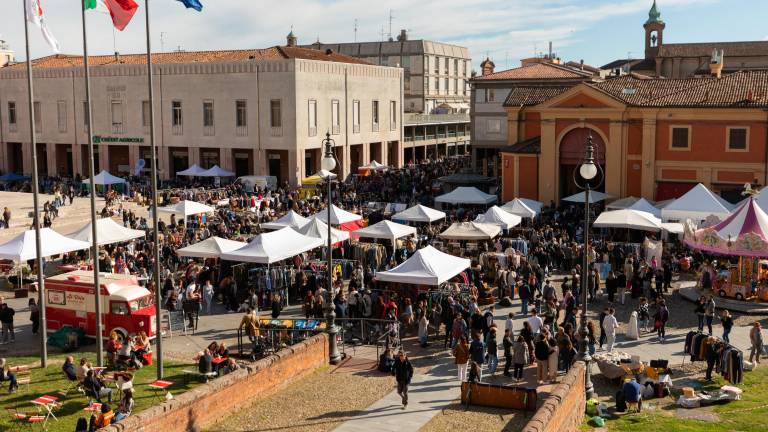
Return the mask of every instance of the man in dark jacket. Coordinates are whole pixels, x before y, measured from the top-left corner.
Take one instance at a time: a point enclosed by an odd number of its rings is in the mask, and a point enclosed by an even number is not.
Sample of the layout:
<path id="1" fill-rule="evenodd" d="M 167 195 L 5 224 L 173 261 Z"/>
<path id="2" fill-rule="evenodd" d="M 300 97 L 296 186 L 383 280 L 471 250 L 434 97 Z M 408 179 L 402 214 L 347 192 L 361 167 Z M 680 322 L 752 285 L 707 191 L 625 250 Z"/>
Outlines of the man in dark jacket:
<path id="1" fill-rule="evenodd" d="M 405 352 L 401 350 L 398 354 L 398 356 L 394 363 L 392 370 L 396 378 L 397 386 L 397 391 L 402 399 L 403 409 L 407 408 L 408 400 L 408 385 L 410 384 L 413 374 L 413 369 L 412 365 L 406 356 Z"/>

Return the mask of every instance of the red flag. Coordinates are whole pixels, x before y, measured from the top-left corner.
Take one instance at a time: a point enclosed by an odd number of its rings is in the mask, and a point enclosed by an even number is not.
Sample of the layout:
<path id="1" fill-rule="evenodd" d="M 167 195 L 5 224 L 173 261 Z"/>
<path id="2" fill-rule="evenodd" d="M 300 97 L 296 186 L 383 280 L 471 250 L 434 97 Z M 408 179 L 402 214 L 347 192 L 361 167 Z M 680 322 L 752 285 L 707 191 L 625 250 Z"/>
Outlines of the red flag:
<path id="1" fill-rule="evenodd" d="M 139 7 L 133 0 L 106 0 L 104 1 L 109 11 L 115 28 L 121 31 L 128 25 Z"/>

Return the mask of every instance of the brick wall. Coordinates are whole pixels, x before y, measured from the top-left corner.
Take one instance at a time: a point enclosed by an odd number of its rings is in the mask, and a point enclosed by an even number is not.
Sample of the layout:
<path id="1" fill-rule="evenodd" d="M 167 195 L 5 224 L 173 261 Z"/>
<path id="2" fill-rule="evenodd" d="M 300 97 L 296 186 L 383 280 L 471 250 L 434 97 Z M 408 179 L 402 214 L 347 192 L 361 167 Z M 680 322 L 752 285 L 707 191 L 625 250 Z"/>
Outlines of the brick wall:
<path id="1" fill-rule="evenodd" d="M 585 389 L 584 385 L 585 371 L 585 366 L 583 362 L 576 362 L 569 372 L 554 389 L 524 428 L 522 432 L 565 432 L 578 431 L 584 419 L 585 405 Z"/>
<path id="2" fill-rule="evenodd" d="M 152 408 L 140 412 L 127 418 L 121 422 L 99 430 L 103 432 L 133 431 L 140 432 L 162 431 L 167 432 L 179 432 L 196 431 L 259 399 L 326 364 L 328 360 L 328 337 L 324 333 L 282 350 L 247 367 L 216 379 Z"/>

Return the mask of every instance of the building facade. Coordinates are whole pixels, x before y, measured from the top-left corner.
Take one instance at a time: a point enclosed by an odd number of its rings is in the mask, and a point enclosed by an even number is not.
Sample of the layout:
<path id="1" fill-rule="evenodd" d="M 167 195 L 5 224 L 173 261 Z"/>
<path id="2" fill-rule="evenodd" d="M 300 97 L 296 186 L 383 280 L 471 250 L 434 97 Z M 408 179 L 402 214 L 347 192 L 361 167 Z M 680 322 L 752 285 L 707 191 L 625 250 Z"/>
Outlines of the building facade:
<path id="1" fill-rule="evenodd" d="M 299 48 L 290 34 L 288 45 L 256 50 L 163 53 L 154 55 L 155 93 L 155 130 L 161 178 L 169 178 L 194 163 L 207 167 L 217 164 L 238 174 L 273 175 L 294 185 L 319 169 L 325 132 L 331 133 L 342 177 L 374 159 L 396 166 L 403 164 L 402 130 L 403 120 L 402 69 L 375 65 L 334 52 Z M 96 165 L 118 175 L 132 171 L 138 159 L 145 159 L 150 167 L 149 108 L 145 59 L 144 55 L 119 55 L 91 57 L 93 131 L 98 153 Z M 87 173 L 87 124 L 82 57 L 57 55 L 34 60 L 35 110 L 39 168 L 41 174 L 68 176 Z M 31 173 L 31 164 L 25 63 L 0 69 L 0 169 L 6 172 Z"/>
<path id="2" fill-rule="evenodd" d="M 402 30 L 396 39 L 378 42 L 316 43 L 304 47 L 320 50 L 330 49 L 345 55 L 356 57 L 377 65 L 403 68 L 404 118 L 404 157 L 407 162 L 466 153 L 470 140 L 470 97 L 469 82 L 472 72 L 471 56 L 467 48 L 450 44 L 425 40 L 409 40 L 406 30 Z"/>
<path id="3" fill-rule="evenodd" d="M 596 158 L 605 169 L 605 179 L 600 188 L 614 197 L 637 196 L 652 200 L 663 200 L 678 197 L 700 182 L 735 203 L 746 182 L 758 187 L 768 183 L 768 71 L 744 71 L 723 75 L 713 66 L 712 76 L 681 79 L 650 78 L 631 74 L 596 83 L 580 83 L 553 97 L 542 93 L 508 98 L 505 104 L 510 131 L 520 124 L 510 136 L 511 148 L 502 153 L 501 173 L 502 199 L 507 200 L 517 197 L 532 198 L 547 202 L 556 201 L 577 191 L 572 175 L 581 163 L 587 138 L 591 136 L 596 149 Z M 525 101 L 537 97 L 544 100 L 534 105 L 525 105 Z"/>

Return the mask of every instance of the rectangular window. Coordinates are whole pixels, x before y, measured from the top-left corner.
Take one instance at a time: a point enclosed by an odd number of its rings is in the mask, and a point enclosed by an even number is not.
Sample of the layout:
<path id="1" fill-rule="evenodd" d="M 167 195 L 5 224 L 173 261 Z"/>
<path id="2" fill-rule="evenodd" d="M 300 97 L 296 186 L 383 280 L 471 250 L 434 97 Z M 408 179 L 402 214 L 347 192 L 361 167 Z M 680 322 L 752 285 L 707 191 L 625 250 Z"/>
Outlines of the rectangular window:
<path id="1" fill-rule="evenodd" d="M 501 132 L 501 120 L 497 119 L 488 119 L 487 122 L 487 132 L 493 134 L 497 134 Z"/>
<path id="2" fill-rule="evenodd" d="M 308 130 L 309 136 L 316 136 L 317 132 L 317 102 L 314 100 L 308 100 Z"/>
<path id="3" fill-rule="evenodd" d="M 270 101 L 270 123 L 271 127 L 275 128 L 279 128 L 282 124 L 281 117 L 281 100 L 274 100 L 274 99 Z"/>
<path id="4" fill-rule="evenodd" d="M 449 92 L 449 80 L 448 78 L 444 78 L 444 87 L 443 89 L 444 93 L 448 94 Z"/>
<path id="5" fill-rule="evenodd" d="M 183 122 L 182 101 L 172 101 L 172 126 L 182 126 Z"/>
<path id="6" fill-rule="evenodd" d="M 39 102 L 34 102 L 33 106 L 34 114 L 34 121 L 35 131 L 40 132 L 42 128 L 42 120 L 41 103 Z"/>
<path id="7" fill-rule="evenodd" d="M 466 76 L 467 72 L 467 61 L 465 60 L 463 60 L 462 72 L 461 73 L 462 76 Z"/>
<path id="8" fill-rule="evenodd" d="M 435 92 L 439 92 L 439 79 L 438 77 L 434 77 L 430 79 L 432 79 L 434 83 L 434 88 Z"/>
<path id="9" fill-rule="evenodd" d="M 439 57 L 435 57 L 434 60 L 434 74 L 439 74 L 440 59 Z"/>
<path id="10" fill-rule="evenodd" d="M 495 100 L 495 90 L 493 89 L 486 89 L 485 92 L 485 102 L 494 102 Z"/>
<path id="11" fill-rule="evenodd" d="M 360 101 L 358 100 L 354 100 L 353 103 L 352 116 L 353 114 L 353 133 L 359 133 L 360 131 Z"/>
<path id="12" fill-rule="evenodd" d="M 332 103 L 332 111 L 331 109 L 332 117 L 331 121 L 332 127 L 332 134 L 340 134 L 340 105 L 338 100 L 333 100 Z"/>
<path id="13" fill-rule="evenodd" d="M 84 100 L 82 104 L 83 108 L 83 125 L 86 127 L 90 126 L 89 125 L 89 111 L 88 102 Z"/>
<path id="14" fill-rule="evenodd" d="M 458 59 L 454 59 L 454 71 L 453 75 L 459 75 L 459 61 Z"/>
<path id="15" fill-rule="evenodd" d="M 247 126 L 247 104 L 246 100 L 236 100 L 236 127 L 243 127 Z"/>
<path id="16" fill-rule="evenodd" d="M 444 66 L 445 66 L 444 74 L 449 74 L 449 63 L 450 59 L 446 57 Z"/>
<path id="17" fill-rule="evenodd" d="M 458 95 L 458 94 L 462 94 L 461 87 L 460 89 L 459 81 L 458 79 L 454 79 L 454 93 Z"/>
<path id="18" fill-rule="evenodd" d="M 67 118 L 66 101 L 57 101 L 57 112 L 58 124 L 59 132 L 67 132 Z"/>
<path id="19" fill-rule="evenodd" d="M 121 101 L 112 100 L 111 103 L 111 118 L 112 132 L 118 134 L 123 132 L 123 106 Z"/>
<path id="20" fill-rule="evenodd" d="M 17 123 L 17 115 L 16 106 L 15 102 L 8 102 L 8 112 L 9 124 L 12 125 L 16 125 Z"/>
<path id="21" fill-rule="evenodd" d="M 728 137 L 728 144 L 727 149 L 730 151 L 748 151 L 748 128 L 744 127 L 727 127 Z"/>
<path id="22" fill-rule="evenodd" d="M 671 149 L 690 149 L 690 127 L 686 126 L 680 127 L 671 127 Z"/>
<path id="23" fill-rule="evenodd" d="M 396 130 L 397 126 L 397 105 L 396 101 L 390 101 L 390 130 Z"/>
<path id="24" fill-rule="evenodd" d="M 203 127 L 214 127 L 214 106 L 213 101 L 209 100 L 205 100 L 207 101 L 203 101 Z"/>
<path id="25" fill-rule="evenodd" d="M 142 101 L 141 116 L 142 114 L 142 126 L 148 128 L 150 125 L 150 116 L 151 114 L 149 101 Z"/>
<path id="26" fill-rule="evenodd" d="M 379 125 L 379 101 L 373 101 L 372 104 L 372 118 L 373 132 L 378 131 Z"/>

